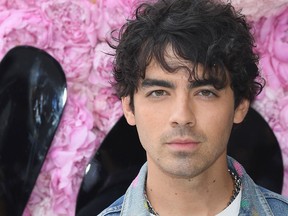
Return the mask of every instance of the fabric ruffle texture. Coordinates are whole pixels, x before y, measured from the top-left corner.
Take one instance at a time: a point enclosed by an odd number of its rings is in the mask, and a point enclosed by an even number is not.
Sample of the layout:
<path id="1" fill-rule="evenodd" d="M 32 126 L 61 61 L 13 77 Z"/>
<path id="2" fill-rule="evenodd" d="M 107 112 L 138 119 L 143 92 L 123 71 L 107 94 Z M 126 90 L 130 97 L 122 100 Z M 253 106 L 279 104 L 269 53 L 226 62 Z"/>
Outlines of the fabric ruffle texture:
<path id="1" fill-rule="evenodd" d="M 106 43 L 105 39 L 111 30 L 119 28 L 131 14 L 137 0 L 57 0 L 53 1 L 43 0 L 2 0 L 0 4 L 0 60 L 7 51 L 17 45 L 31 45 L 45 50 L 60 62 L 65 72 L 68 84 L 68 98 L 65 110 L 58 129 L 27 206 L 24 215 L 28 216 L 32 215 L 51 216 L 60 215 L 71 216 L 75 215 L 76 200 L 86 165 L 97 150 L 105 136 L 122 115 L 121 104 L 110 84 L 113 57 L 105 54 L 113 52 Z M 252 106 L 263 116 L 273 130 L 278 140 L 282 150 L 285 169 L 285 176 L 283 194 L 288 196 L 288 91 L 288 3 L 283 0 L 276 1 L 270 0 L 232 0 L 235 6 L 241 8 L 255 28 L 256 51 L 260 53 L 260 64 L 263 76 L 267 81 L 266 87 Z"/>

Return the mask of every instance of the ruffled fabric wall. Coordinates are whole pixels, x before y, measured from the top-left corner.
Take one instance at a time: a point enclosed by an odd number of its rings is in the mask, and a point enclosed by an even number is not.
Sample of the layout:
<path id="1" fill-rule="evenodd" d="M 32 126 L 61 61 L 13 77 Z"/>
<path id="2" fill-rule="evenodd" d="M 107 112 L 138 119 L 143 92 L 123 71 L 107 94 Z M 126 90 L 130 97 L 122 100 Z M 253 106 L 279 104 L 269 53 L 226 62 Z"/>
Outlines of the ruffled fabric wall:
<path id="1" fill-rule="evenodd" d="M 68 101 L 61 122 L 24 213 L 25 216 L 33 215 L 38 216 L 60 215 L 71 216 L 75 214 L 76 201 L 78 192 L 85 169 L 90 159 L 98 149 L 103 139 L 122 114 L 120 103 L 110 85 L 112 57 L 104 53 L 111 52 L 104 39 L 109 36 L 109 32 L 124 23 L 126 18 L 130 16 L 135 2 L 131 0 L 32 0 L 0 0 L 0 60 L 7 51 L 17 45 L 31 45 L 45 50 L 60 62 L 65 72 L 68 84 Z M 261 56 L 260 65 L 263 77 L 267 80 L 266 88 L 259 96 L 253 106 L 265 119 L 273 130 L 278 140 L 283 154 L 285 174 L 283 194 L 288 196 L 288 0 L 232 0 L 236 8 L 243 8 L 243 13 L 247 15 L 248 20 L 252 23 L 257 45 L 255 49 Z"/>

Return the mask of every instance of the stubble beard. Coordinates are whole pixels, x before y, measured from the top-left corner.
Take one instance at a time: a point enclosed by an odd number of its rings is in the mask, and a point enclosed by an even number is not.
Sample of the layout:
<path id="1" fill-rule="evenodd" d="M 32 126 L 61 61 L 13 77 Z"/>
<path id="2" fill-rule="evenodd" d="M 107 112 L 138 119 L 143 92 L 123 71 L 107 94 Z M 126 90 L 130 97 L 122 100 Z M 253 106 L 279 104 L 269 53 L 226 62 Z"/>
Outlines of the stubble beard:
<path id="1" fill-rule="evenodd" d="M 205 169 L 205 160 L 207 160 L 204 155 L 201 154 L 201 151 L 196 150 L 191 152 L 187 151 L 167 152 L 167 158 L 158 158 L 158 163 L 163 172 L 164 172 L 172 177 L 177 178 L 181 178 L 190 179 L 196 176 L 200 173 Z M 160 142 L 166 150 L 165 146 L 167 143 L 175 138 L 179 138 L 183 137 L 188 138 L 199 143 L 196 145 L 201 145 L 206 142 L 207 138 L 203 133 L 197 132 L 192 128 L 188 126 L 180 126 L 173 129 L 172 131 L 164 133 L 160 138 Z M 204 164 L 203 162 L 204 159 Z"/>

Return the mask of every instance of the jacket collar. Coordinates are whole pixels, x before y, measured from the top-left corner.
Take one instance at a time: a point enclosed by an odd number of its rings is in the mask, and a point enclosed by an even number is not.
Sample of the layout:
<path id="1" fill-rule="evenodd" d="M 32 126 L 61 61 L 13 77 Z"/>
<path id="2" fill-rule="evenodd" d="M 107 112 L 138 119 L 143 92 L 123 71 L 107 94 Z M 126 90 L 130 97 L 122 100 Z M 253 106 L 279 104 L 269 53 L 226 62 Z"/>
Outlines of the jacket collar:
<path id="1" fill-rule="evenodd" d="M 245 216 L 249 215 L 256 216 L 273 216 L 272 211 L 266 199 L 259 186 L 256 185 L 246 172 L 242 165 L 233 158 L 228 156 L 227 158 L 228 164 L 229 169 L 237 173 L 241 179 L 242 183 L 242 194 L 240 211 L 239 216 Z M 144 190 L 147 173 L 147 161 L 142 167 L 138 175 L 133 181 L 128 189 L 126 194 L 124 198 L 122 211 L 120 215 L 131 215 L 133 212 L 133 215 L 146 216 L 150 216 L 148 208 L 144 194 Z"/>

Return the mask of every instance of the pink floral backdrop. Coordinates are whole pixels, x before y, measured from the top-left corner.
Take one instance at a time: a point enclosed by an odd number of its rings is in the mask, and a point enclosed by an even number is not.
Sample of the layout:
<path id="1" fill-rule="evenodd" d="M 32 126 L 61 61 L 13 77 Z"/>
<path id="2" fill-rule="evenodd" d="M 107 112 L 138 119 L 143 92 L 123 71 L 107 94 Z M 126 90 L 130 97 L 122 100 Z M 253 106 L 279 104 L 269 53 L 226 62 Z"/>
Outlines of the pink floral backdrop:
<path id="1" fill-rule="evenodd" d="M 17 45 L 31 45 L 45 50 L 57 59 L 61 64 L 66 74 L 68 85 L 68 100 L 62 119 L 27 206 L 24 215 L 45 216 L 56 215 L 71 216 L 75 214 L 76 201 L 78 192 L 86 166 L 99 147 L 103 139 L 122 114 L 120 103 L 110 85 L 112 57 L 105 54 L 105 52 L 112 52 L 105 42 L 105 38 L 109 36 L 109 32 L 124 23 L 126 18 L 130 16 L 136 0 L 26 0 L 0 0 L 0 60 L 7 51 Z M 281 147 L 284 161 L 284 181 L 283 194 L 288 196 L 288 0 L 232 0 L 236 8 L 243 8 L 243 13 L 247 15 L 248 20 L 252 23 L 257 45 L 255 49 L 261 56 L 260 66 L 262 71 L 262 76 L 266 78 L 267 82 L 266 88 L 258 97 L 253 106 L 265 119 L 273 130 Z"/>

